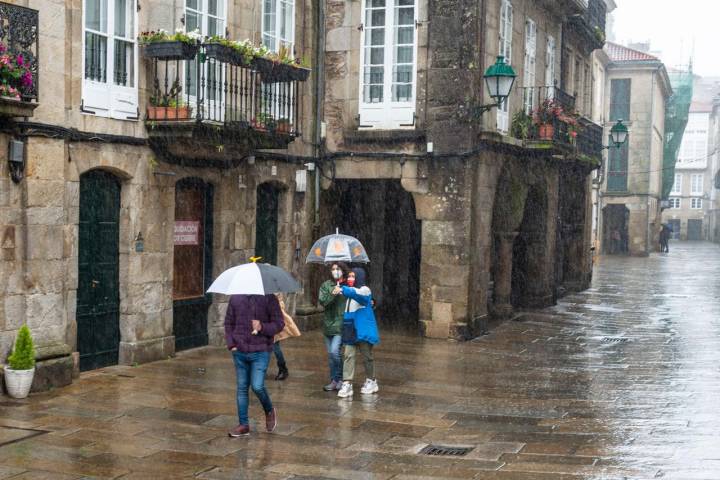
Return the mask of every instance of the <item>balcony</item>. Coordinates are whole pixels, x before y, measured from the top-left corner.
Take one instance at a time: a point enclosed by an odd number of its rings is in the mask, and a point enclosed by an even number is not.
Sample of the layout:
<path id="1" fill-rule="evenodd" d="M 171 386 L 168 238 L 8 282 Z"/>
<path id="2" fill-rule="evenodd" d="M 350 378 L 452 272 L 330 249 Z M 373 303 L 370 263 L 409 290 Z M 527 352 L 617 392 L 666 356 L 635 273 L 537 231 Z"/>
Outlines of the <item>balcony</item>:
<path id="1" fill-rule="evenodd" d="M 578 33 L 585 37 L 593 49 L 599 49 L 603 47 L 605 43 L 606 25 L 607 9 L 604 0 L 587 0 L 587 7 L 582 14 L 576 15 L 569 17 L 569 23 Z"/>
<path id="2" fill-rule="evenodd" d="M 6 70 L 13 70 L 12 76 L 8 73 L 2 73 L 3 77 L 0 83 L 0 117 L 31 117 L 38 104 L 38 89 L 39 71 L 37 59 L 38 55 L 38 11 L 23 7 L 0 2 L 0 55 L 5 56 L 9 62 Z"/>
<path id="3" fill-rule="evenodd" d="M 579 159 L 594 165 L 599 164 L 602 154 L 602 142 L 603 130 L 601 126 L 575 113 L 575 98 L 558 87 L 552 86 L 542 86 L 538 87 L 522 87 L 518 89 L 523 100 L 524 110 L 514 115 L 510 131 L 513 136 L 524 141 L 525 148 L 549 151 L 555 155 Z M 544 111 L 546 115 L 539 114 Z M 543 122 L 543 117 L 548 120 Z"/>
<path id="4" fill-rule="evenodd" d="M 162 160 L 182 165 L 232 167 L 256 149 L 284 149 L 299 135 L 300 83 L 306 80 L 309 70 L 286 65 L 279 65 L 262 58 L 246 61 L 215 45 L 192 45 L 164 42 L 168 45 L 153 44 L 151 49 L 146 47 L 145 56 L 150 58 L 153 78 L 153 84 L 145 114 L 145 121 L 151 146 Z"/>

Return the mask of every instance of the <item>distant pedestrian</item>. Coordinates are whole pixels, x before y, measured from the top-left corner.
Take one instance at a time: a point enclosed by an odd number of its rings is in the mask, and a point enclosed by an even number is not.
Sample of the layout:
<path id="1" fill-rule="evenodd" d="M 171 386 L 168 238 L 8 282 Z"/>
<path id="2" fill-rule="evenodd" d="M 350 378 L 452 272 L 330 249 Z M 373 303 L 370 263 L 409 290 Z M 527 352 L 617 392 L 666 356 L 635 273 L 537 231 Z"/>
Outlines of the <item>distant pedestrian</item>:
<path id="1" fill-rule="evenodd" d="M 621 235 L 619 230 L 616 229 L 611 232 L 611 253 L 614 254 L 620 253 L 622 240 Z"/>
<path id="2" fill-rule="evenodd" d="M 264 383 L 275 335 L 282 331 L 285 325 L 283 315 L 277 297 L 271 293 L 267 295 L 231 295 L 225 318 L 225 336 L 227 347 L 232 353 L 237 379 L 237 406 L 239 422 L 238 426 L 229 431 L 229 436 L 234 437 L 248 435 L 250 430 L 248 416 L 249 396 L 247 391 L 251 388 L 262 405 L 266 418 L 266 430 L 271 433 L 277 425 L 277 414 Z"/>
<path id="3" fill-rule="evenodd" d="M 301 334 L 292 317 L 287 313 L 282 294 L 277 294 L 277 296 L 284 319 L 285 326 L 281 332 L 274 336 L 273 352 L 275 356 L 278 367 L 278 372 L 274 379 L 277 381 L 281 381 L 287 379 L 289 372 L 283 352 L 280 345 L 281 341 L 287 338 L 300 336 Z"/>
<path id="4" fill-rule="evenodd" d="M 375 373 L 373 347 L 380 342 L 376 319 L 373 310 L 372 292 L 366 284 L 366 274 L 363 268 L 354 268 L 348 275 L 346 286 L 334 288 L 333 294 L 340 296 L 341 294 L 347 298 L 343 326 L 344 361 L 343 368 L 343 383 L 337 397 L 345 398 L 353 395 L 353 381 L 354 377 L 357 351 L 363 356 L 366 379 L 361 390 L 361 394 L 370 394 L 377 393 L 379 389 Z"/>
<path id="5" fill-rule="evenodd" d="M 321 285 L 319 292 L 319 303 L 324 307 L 324 317 L 323 330 L 329 365 L 330 382 L 322 388 L 326 391 L 339 390 L 342 382 L 341 333 L 345 303 L 345 298 L 341 295 L 333 295 L 333 290 L 345 282 L 345 276 L 349 269 L 344 263 L 338 262 L 332 264 L 330 268 L 330 278 Z"/>
<path id="6" fill-rule="evenodd" d="M 659 236 L 660 247 L 660 251 L 664 253 L 669 253 L 669 241 L 672 231 L 668 224 L 662 224 L 661 230 Z"/>

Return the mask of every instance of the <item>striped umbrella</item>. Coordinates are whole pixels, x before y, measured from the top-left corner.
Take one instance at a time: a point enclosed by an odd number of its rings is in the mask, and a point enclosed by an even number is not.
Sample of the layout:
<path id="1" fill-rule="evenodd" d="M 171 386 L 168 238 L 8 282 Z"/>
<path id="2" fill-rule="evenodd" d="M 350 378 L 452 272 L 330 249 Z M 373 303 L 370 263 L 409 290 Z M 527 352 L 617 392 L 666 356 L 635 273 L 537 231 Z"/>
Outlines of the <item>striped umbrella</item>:
<path id="1" fill-rule="evenodd" d="M 325 236 L 316 241 L 311 248 L 306 259 L 306 263 L 330 263 L 339 261 L 351 263 L 369 263 L 370 261 L 365 249 L 359 240 L 349 235 L 340 234 L 338 229 L 335 234 Z"/>
<path id="2" fill-rule="evenodd" d="M 300 291 L 301 287 L 291 274 L 279 267 L 268 264 L 256 263 L 259 258 L 252 257 L 253 262 L 233 267 L 221 273 L 208 289 L 208 293 L 219 293 L 229 295 L 237 294 L 260 295 L 283 292 L 291 293 Z"/>

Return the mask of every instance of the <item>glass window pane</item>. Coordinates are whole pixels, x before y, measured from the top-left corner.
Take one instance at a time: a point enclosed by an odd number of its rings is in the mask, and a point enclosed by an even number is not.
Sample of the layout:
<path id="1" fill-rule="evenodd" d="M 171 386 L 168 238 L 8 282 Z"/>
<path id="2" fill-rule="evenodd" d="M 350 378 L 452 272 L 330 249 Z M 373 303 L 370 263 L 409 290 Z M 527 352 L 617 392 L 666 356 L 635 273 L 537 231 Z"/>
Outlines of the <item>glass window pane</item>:
<path id="1" fill-rule="evenodd" d="M 384 67 L 365 67 L 364 84 L 383 84 L 384 80 Z"/>
<path id="2" fill-rule="evenodd" d="M 413 46 L 405 46 L 403 47 L 397 47 L 396 52 L 397 52 L 397 56 L 394 62 L 400 64 L 407 63 L 413 63 Z"/>
<path id="3" fill-rule="evenodd" d="M 370 60 L 369 64 L 376 65 L 380 65 L 384 64 L 384 48 L 370 48 Z"/>
<path id="4" fill-rule="evenodd" d="M 366 24 L 369 26 L 385 26 L 385 10 L 368 10 L 367 15 Z"/>
<path id="5" fill-rule="evenodd" d="M 385 0 L 367 0 L 366 4 L 366 8 L 384 8 L 385 6 Z"/>
<path id="6" fill-rule="evenodd" d="M 293 23 L 293 4 L 281 2 L 281 14 L 280 37 L 285 40 L 292 41 Z"/>
<path id="7" fill-rule="evenodd" d="M 208 9 L 207 13 L 211 15 L 216 16 L 218 15 L 218 5 L 219 1 L 217 0 L 207 0 Z"/>
<path id="8" fill-rule="evenodd" d="M 366 31 L 365 40 L 365 44 L 369 46 L 370 45 L 380 46 L 384 45 L 385 41 L 385 28 L 374 28 Z"/>
<path id="9" fill-rule="evenodd" d="M 86 32 L 85 37 L 85 65 L 84 72 L 85 78 L 93 81 L 105 83 L 107 80 L 106 76 L 107 72 L 107 38 L 103 36 L 94 33 Z"/>
<path id="10" fill-rule="evenodd" d="M 224 32 L 222 26 L 223 21 L 212 17 L 208 17 L 208 27 L 207 36 L 213 36 L 217 35 L 224 36 Z"/>
<path id="11" fill-rule="evenodd" d="M 397 5 L 402 6 L 413 6 L 414 8 L 414 0 L 398 0 L 397 3 Z"/>
<path id="12" fill-rule="evenodd" d="M 396 11 L 396 25 L 414 25 L 414 8 L 397 8 Z"/>
<path id="13" fill-rule="evenodd" d="M 265 46 L 272 51 L 276 51 L 277 49 L 276 41 L 275 37 L 272 36 L 267 34 L 263 34 L 262 41 L 263 45 Z"/>
<path id="14" fill-rule="evenodd" d="M 114 61 L 114 83 L 121 86 L 132 87 L 134 86 L 134 47 L 133 43 L 119 40 L 115 40 Z"/>
<path id="15" fill-rule="evenodd" d="M 400 27 L 396 29 L 396 44 L 406 44 L 410 45 L 414 43 L 414 27 Z"/>
<path id="16" fill-rule="evenodd" d="M 187 12 L 186 17 L 186 31 L 190 32 L 197 29 L 200 29 L 201 20 L 201 16 L 197 13 Z"/>
<path id="17" fill-rule="evenodd" d="M 86 5 L 86 10 L 85 15 L 86 21 L 85 23 L 87 28 L 102 32 L 107 32 L 107 0 L 87 0 Z"/>
<path id="18" fill-rule="evenodd" d="M 379 85 L 366 85 L 363 90 L 363 99 L 364 103 L 382 103 L 383 99 L 383 86 Z"/>
<path id="19" fill-rule="evenodd" d="M 407 102 L 411 101 L 412 89 L 412 85 L 392 85 L 392 96 L 393 96 L 392 100 L 395 102 Z"/>
<path id="20" fill-rule="evenodd" d="M 186 0 L 186 7 L 192 9 L 197 10 L 199 9 L 198 2 L 200 0 Z"/>
<path id="21" fill-rule="evenodd" d="M 123 37 L 127 37 L 127 11 L 128 9 L 127 0 L 115 0 L 115 19 L 114 32 L 116 36 Z"/>
<path id="22" fill-rule="evenodd" d="M 397 83 L 412 83 L 412 65 L 401 65 L 394 68 L 394 76 L 393 81 Z"/>

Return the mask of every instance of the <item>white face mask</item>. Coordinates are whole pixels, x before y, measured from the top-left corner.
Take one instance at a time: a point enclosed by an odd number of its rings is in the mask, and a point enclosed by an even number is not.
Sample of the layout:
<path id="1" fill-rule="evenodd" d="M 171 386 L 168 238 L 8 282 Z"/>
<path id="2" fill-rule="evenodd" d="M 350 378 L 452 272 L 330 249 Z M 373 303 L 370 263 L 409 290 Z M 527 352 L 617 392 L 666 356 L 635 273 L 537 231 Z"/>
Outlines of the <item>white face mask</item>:
<path id="1" fill-rule="evenodd" d="M 342 279 L 343 274 L 341 270 L 333 270 L 332 273 L 333 278 L 337 280 L 339 280 L 341 277 Z"/>

